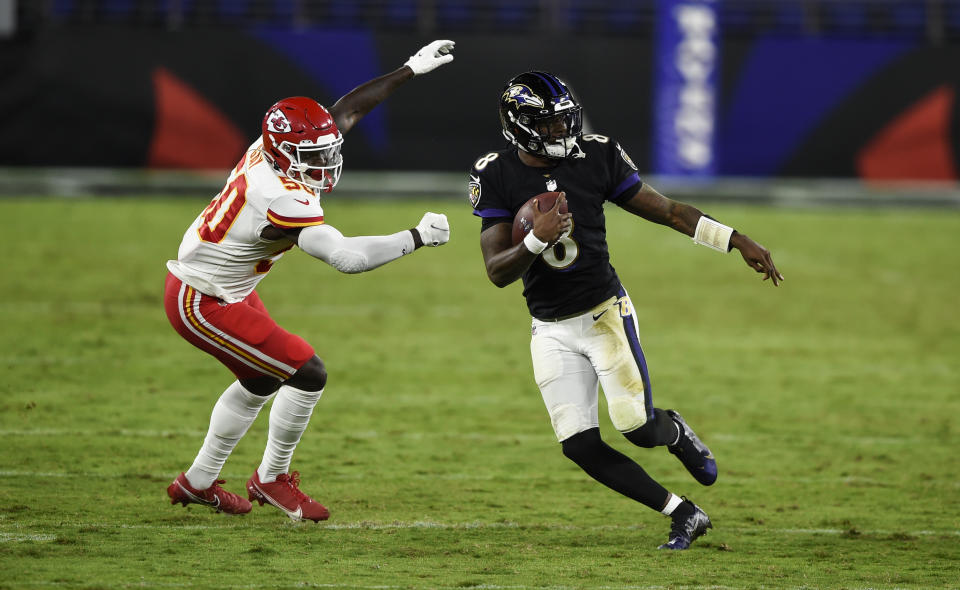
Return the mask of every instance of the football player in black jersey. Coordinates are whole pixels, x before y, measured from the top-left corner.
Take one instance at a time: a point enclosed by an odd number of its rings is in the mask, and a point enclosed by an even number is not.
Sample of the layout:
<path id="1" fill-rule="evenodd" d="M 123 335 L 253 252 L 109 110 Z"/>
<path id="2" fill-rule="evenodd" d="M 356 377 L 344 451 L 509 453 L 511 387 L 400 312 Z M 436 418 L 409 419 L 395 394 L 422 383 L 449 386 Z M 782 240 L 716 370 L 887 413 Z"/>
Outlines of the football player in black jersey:
<path id="1" fill-rule="evenodd" d="M 671 534 L 662 549 L 685 549 L 712 526 L 706 513 L 693 503 L 666 490 L 631 459 L 607 445 L 599 435 L 598 384 L 602 386 L 613 425 L 631 442 L 642 447 L 667 446 L 699 483 L 711 486 L 718 474 L 713 455 L 676 411 L 655 408 L 632 303 L 609 261 L 603 204 L 607 200 L 635 215 L 693 237 L 695 242 L 724 252 L 737 248 L 748 265 L 778 286 L 783 278 L 765 247 L 689 205 L 666 198 L 640 179 L 636 167 L 614 138 L 596 134 L 582 134 L 582 109 L 566 85 L 553 74 L 530 70 L 511 79 L 501 93 L 499 108 L 503 133 L 511 146 L 479 157 L 471 172 L 469 192 L 475 215 L 482 219 L 481 247 L 489 279 L 500 288 L 522 278 L 527 305 L 533 318 L 531 349 L 534 374 L 564 454 L 600 483 L 672 518 Z M 512 244 L 512 221 L 526 200 L 547 190 L 564 193 L 546 213 L 535 209 L 532 229 L 520 243 Z M 560 213 L 564 199 L 570 212 Z"/>

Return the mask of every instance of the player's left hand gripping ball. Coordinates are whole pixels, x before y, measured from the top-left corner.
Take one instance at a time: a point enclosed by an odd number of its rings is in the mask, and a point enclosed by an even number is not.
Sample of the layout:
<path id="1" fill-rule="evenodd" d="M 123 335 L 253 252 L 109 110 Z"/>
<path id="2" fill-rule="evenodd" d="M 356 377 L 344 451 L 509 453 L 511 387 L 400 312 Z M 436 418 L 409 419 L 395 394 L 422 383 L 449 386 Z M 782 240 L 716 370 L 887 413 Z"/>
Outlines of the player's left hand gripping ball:
<path id="1" fill-rule="evenodd" d="M 436 40 L 425 46 L 407 60 L 404 65 L 409 66 L 415 75 L 425 74 L 435 69 L 441 65 L 451 62 L 455 58 L 452 54 L 455 46 L 455 42 L 450 40 Z"/>
<path id="2" fill-rule="evenodd" d="M 425 246 L 434 247 L 447 243 L 449 241 L 450 231 L 447 217 L 443 214 L 438 214 L 431 212 L 427 212 L 416 227 Z"/>

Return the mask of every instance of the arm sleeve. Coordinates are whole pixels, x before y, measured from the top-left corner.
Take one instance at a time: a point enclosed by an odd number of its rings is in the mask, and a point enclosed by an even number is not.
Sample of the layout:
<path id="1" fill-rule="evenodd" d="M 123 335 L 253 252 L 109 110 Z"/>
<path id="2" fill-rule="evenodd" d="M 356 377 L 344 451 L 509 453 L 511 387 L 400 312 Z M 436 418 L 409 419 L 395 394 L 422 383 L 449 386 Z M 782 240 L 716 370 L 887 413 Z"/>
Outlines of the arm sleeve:
<path id="1" fill-rule="evenodd" d="M 298 246 L 309 254 L 329 264 L 341 272 L 353 274 L 371 270 L 414 251 L 415 245 L 412 233 L 408 230 L 389 235 L 345 237 L 340 231 L 329 225 L 316 225 L 303 228 L 298 237 Z"/>

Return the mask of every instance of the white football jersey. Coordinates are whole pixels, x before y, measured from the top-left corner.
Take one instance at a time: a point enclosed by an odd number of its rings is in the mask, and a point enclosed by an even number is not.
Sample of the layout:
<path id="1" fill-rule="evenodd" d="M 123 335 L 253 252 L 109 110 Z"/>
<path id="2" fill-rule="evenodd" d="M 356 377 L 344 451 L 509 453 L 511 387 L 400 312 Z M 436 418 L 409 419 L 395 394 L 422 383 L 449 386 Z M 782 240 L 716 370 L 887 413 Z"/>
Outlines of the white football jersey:
<path id="1" fill-rule="evenodd" d="M 285 240 L 268 241 L 260 237 L 262 230 L 269 225 L 284 229 L 300 228 L 325 223 L 318 196 L 302 185 L 277 173 L 262 153 L 262 137 L 254 142 L 231 173 L 224 188 L 203 211 L 187 230 L 179 248 L 177 260 L 168 261 L 167 266 L 171 273 L 200 292 L 233 303 L 241 301 L 252 292 L 277 260 L 295 244 Z"/>

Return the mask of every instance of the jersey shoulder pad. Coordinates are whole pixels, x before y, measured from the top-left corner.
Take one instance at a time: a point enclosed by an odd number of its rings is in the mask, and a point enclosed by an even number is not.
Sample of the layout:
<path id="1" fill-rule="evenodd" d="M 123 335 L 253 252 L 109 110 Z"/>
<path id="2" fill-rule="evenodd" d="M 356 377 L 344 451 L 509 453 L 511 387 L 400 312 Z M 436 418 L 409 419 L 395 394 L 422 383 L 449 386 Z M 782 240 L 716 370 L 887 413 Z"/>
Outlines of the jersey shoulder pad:
<path id="1" fill-rule="evenodd" d="M 617 148 L 618 144 L 616 140 L 609 136 L 597 133 L 590 133 L 582 135 L 578 143 L 580 148 L 586 152 L 593 153 L 608 153 Z"/>
<path id="2" fill-rule="evenodd" d="M 267 213 L 267 220 L 276 227 L 283 229 L 292 229 L 323 224 L 324 220 L 323 210 L 317 196 L 306 190 L 286 190 L 275 195 L 269 202 Z"/>
<path id="3" fill-rule="evenodd" d="M 247 160 L 248 194 L 262 198 L 265 204 L 261 205 L 266 211 L 266 217 L 270 224 L 283 229 L 291 229 L 324 223 L 323 211 L 318 198 L 313 192 L 295 181 L 281 175 L 274 170 L 273 166 L 262 154 L 260 149 L 248 151 Z"/>
<path id="4" fill-rule="evenodd" d="M 627 166 L 635 172 L 639 170 L 637 166 L 633 161 L 627 152 L 622 146 L 619 142 L 613 141 L 614 147 L 617 153 L 616 157 L 623 161 Z"/>
<path id="5" fill-rule="evenodd" d="M 585 134 L 581 139 L 580 146 L 585 152 L 596 153 L 601 157 L 608 158 L 613 161 L 620 160 L 636 172 L 638 169 L 626 151 L 616 139 L 609 136 L 598 134 Z"/>
<path id="6" fill-rule="evenodd" d="M 478 174 L 489 173 L 490 170 L 498 168 L 501 162 L 503 157 L 508 150 L 502 150 L 500 151 L 493 151 L 487 152 L 478 157 L 473 164 L 471 171 Z"/>
<path id="7" fill-rule="evenodd" d="M 492 191 L 496 191 L 497 180 L 502 173 L 501 169 L 504 161 L 504 157 L 510 150 L 486 152 L 475 161 L 471 169 L 468 185 L 468 197 L 473 209 L 480 209 L 490 205 L 489 201 L 481 203 L 485 189 L 488 194 Z"/>

